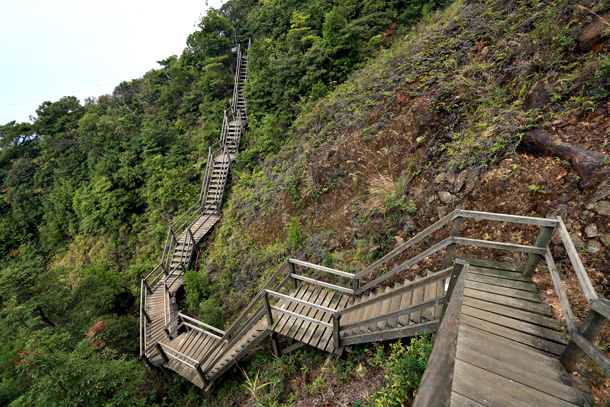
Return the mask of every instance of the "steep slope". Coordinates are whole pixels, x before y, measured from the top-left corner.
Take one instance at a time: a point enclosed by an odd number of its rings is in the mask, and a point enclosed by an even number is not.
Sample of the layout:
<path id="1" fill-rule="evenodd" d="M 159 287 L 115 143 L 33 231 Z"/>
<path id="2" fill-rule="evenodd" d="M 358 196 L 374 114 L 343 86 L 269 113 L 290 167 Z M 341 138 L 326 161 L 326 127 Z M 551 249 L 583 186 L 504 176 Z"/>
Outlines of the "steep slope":
<path id="1" fill-rule="evenodd" d="M 576 5 L 566 2 L 482 2 L 458 1 L 446 10 L 431 15 L 394 46 L 380 52 L 376 59 L 353 75 L 334 92 L 319 102 L 308 104 L 289 130 L 286 145 L 253 169 L 249 161 L 236 173 L 222 223 L 207 253 L 206 264 L 189 278 L 205 277 L 215 289 L 204 293 L 192 283 L 191 291 L 200 302 L 190 304 L 193 310 L 212 297 L 228 316 L 236 313 L 258 284 L 280 260 L 288 256 L 356 272 L 409 237 L 413 230 L 422 229 L 459 204 L 469 209 L 538 216 L 557 213 L 565 219 L 600 295 L 608 296 L 607 276 L 610 190 L 604 180 L 608 175 L 608 73 L 605 40 L 591 28 L 608 7 L 606 3 Z M 493 229 L 492 237 L 530 244 L 519 229 L 503 226 Z M 523 141 L 535 139 L 534 128 L 548 140 L 559 137 L 566 147 L 541 149 Z M 556 307 L 557 300 L 543 289 L 551 286 L 550 277 L 536 276 L 546 302 Z M 422 274 L 437 265 L 429 263 L 400 277 Z M 477 235 L 479 222 L 464 224 L 473 237 Z M 580 165 L 579 157 L 590 157 L 592 166 Z M 562 249 L 553 247 L 556 256 L 562 257 Z M 608 333 L 603 333 L 601 343 L 608 343 Z"/>

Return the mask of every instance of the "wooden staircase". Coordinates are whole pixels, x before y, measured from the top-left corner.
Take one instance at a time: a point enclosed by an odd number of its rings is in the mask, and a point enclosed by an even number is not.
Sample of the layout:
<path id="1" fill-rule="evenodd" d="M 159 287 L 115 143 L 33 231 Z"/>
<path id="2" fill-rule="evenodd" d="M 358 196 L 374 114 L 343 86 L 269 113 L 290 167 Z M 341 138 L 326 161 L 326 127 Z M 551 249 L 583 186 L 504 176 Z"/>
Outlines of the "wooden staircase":
<path id="1" fill-rule="evenodd" d="M 407 337 L 426 332 L 437 332 L 435 345 L 415 403 L 419 406 L 540 405 L 586 405 L 588 398 L 574 384 L 568 373 L 584 352 L 609 374 L 610 359 L 592 343 L 610 316 L 610 302 L 597 296 L 561 218 L 535 218 L 457 209 L 358 273 L 350 273 L 293 259 L 286 259 L 234 322 L 224 331 L 181 313 L 175 301 L 175 295 L 198 244 L 219 219 L 221 203 L 231 164 L 237 154 L 246 119 L 246 100 L 244 96 L 248 62 L 238 44 L 235 83 L 231 112 L 225 111 L 220 141 L 210 148 L 199 200 L 170 227 L 161 262 L 141 283 L 140 314 L 141 355 L 149 364 L 174 371 L 200 388 L 209 390 L 222 375 L 264 339 L 269 339 L 276 355 L 290 352 L 304 345 L 340 356 L 346 346 Z M 557 228 L 590 306 L 589 315 L 579 327 L 576 322 L 548 245 L 549 239 Z M 458 236 L 462 220 L 473 218 L 480 221 L 533 225 L 541 229 L 532 246 L 476 239 Z M 531 277 L 542 257 L 550 271 L 570 335 L 561 332 L 548 307 L 542 303 Z M 528 256 L 523 266 L 456 255 L 456 250 L 466 246 L 476 249 L 523 253 Z M 427 258 L 444 252 L 439 269 L 410 280 L 397 277 Z M 398 261 L 403 252 L 427 241 L 428 246 L 409 259 Z M 449 229 L 445 239 L 430 241 L 441 229 Z M 281 349 L 278 339 L 281 334 L 289 345 Z"/>
<path id="2" fill-rule="evenodd" d="M 175 299 L 175 293 L 182 284 L 182 276 L 189 267 L 199 242 L 204 238 L 220 218 L 220 209 L 231 165 L 239 150 L 240 141 L 247 123 L 244 90 L 247 80 L 247 71 L 248 58 L 242 54 L 239 44 L 235 49 L 237 56 L 237 69 L 235 75 L 232 108 L 224 111 L 223 124 L 219 141 L 209 148 L 200 196 L 197 202 L 175 221 L 169 228 L 161 260 L 158 266 L 141 280 L 140 313 L 140 354 L 152 365 L 163 365 L 167 363 L 169 368 L 184 371 L 183 367 L 178 368 L 176 363 L 188 364 L 192 361 L 188 356 L 172 353 L 177 342 L 171 340 L 171 334 L 178 329 L 179 323 L 177 316 L 179 312 Z M 191 334 L 186 344 L 196 341 L 197 347 L 192 349 L 194 357 L 199 357 L 197 352 L 205 350 L 214 336 L 207 336 L 198 340 Z M 187 323 L 179 326 L 189 328 L 193 324 Z M 172 354 L 173 360 L 167 359 L 167 353 Z"/>

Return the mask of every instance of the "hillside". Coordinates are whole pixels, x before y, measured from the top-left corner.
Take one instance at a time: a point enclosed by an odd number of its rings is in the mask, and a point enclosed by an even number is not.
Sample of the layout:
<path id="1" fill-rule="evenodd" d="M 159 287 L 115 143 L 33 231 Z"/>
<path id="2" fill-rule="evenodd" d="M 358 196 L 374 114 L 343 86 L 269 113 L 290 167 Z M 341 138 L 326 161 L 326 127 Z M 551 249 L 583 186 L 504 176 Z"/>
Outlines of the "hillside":
<path id="1" fill-rule="evenodd" d="M 34 123 L 9 123 L 1 127 L 0 176 L 4 198 L 0 203 L 0 302 L 2 317 L 0 324 L 0 405 L 362 405 L 399 375 L 423 368 L 429 338 L 418 339 L 407 351 L 399 344 L 354 347 L 339 361 L 325 360 L 327 355 L 307 348 L 277 359 L 266 349 L 258 349 L 207 396 L 182 379 L 148 367 L 137 356 L 137 282 L 157 264 L 167 226 L 195 201 L 208 147 L 216 140 L 232 88 L 232 43 L 252 40 L 248 101 L 250 120 L 218 225 L 200 250 L 195 268 L 187 272 L 181 306 L 188 314 L 219 327 L 226 327 L 287 256 L 351 272 L 358 271 L 460 205 L 467 209 L 533 216 L 561 215 L 599 294 L 610 298 L 610 135 L 610 61 L 606 42 L 610 5 L 607 1 L 497 1 L 331 2 L 231 0 L 204 16 L 182 55 L 161 61 L 161 68 L 116 88 L 113 94 L 81 103 L 73 96 L 39 106 Z M 463 224 L 470 235 L 531 245 L 534 235 L 523 228 L 504 227 L 483 233 L 477 222 Z M 587 367 L 598 405 L 608 405 L 610 380 L 591 363 Z M 561 320 L 561 313 L 548 272 L 536 274 L 539 291 Z M 414 389 L 406 385 L 374 397 L 373 406 L 411 397 Z M 558 243 L 553 253 L 573 292 L 579 286 Z M 404 271 L 399 277 L 423 275 L 436 264 L 432 262 Z M 598 339 L 598 347 L 609 349 L 610 334 L 607 326 Z M 587 304 L 584 297 L 573 305 L 581 319 Z"/>

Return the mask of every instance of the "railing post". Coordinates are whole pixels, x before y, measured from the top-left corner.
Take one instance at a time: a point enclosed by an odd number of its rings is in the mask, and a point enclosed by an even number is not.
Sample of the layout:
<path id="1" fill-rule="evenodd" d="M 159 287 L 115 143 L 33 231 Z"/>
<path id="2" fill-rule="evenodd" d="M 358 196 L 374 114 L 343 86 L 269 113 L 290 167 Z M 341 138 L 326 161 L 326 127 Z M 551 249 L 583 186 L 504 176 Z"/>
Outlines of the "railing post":
<path id="1" fill-rule="evenodd" d="M 334 314 L 333 315 L 333 345 L 335 353 L 339 348 L 340 346 L 340 337 L 339 333 L 340 327 L 340 319 L 341 315 L 342 314 L 336 313 Z"/>
<path id="2" fill-rule="evenodd" d="M 294 263 L 291 262 L 290 259 L 287 259 L 289 270 L 289 274 L 293 275 L 297 273 L 295 271 L 295 267 Z M 297 280 L 292 277 L 291 278 L 291 284 L 293 289 L 297 289 L 298 286 L 297 281 Z"/>
<path id="3" fill-rule="evenodd" d="M 153 293 L 152 290 L 146 281 L 144 281 L 144 284 L 148 292 L 151 294 Z"/>
<path id="4" fill-rule="evenodd" d="M 273 332 L 272 332 L 269 338 L 271 342 L 273 352 L 276 357 L 280 357 L 281 355 L 281 351 L 277 338 L 277 333 Z"/>
<path id="5" fill-rule="evenodd" d="M 359 290 L 360 286 L 360 282 L 358 278 L 353 278 L 351 281 L 351 287 L 354 292 L 354 296 L 355 295 L 355 291 L 356 292 Z"/>
<path id="6" fill-rule="evenodd" d="M 207 387 L 208 383 L 204 373 L 201 368 L 201 364 L 200 363 L 195 366 L 195 369 L 197 373 L 201 379 L 203 384 L 203 388 Z"/>
<path id="7" fill-rule="evenodd" d="M 273 318 L 269 302 L 268 294 L 267 290 L 264 290 L 262 294 L 263 305 L 264 305 L 266 313 L 267 321 L 269 326 L 273 325 Z"/>
<path id="8" fill-rule="evenodd" d="M 534 246 L 543 248 L 547 246 L 547 245 L 555 228 L 556 227 L 542 226 L 534 244 Z M 524 265 L 522 272 L 525 277 L 532 277 L 535 271 L 537 265 L 542 256 L 538 254 L 530 254 Z M 556 218 L 554 216 L 548 215 L 547 218 L 554 219 Z"/>
<path id="9" fill-rule="evenodd" d="M 165 363 L 169 363 L 169 359 L 167 355 L 160 344 L 158 343 L 160 342 L 156 342 L 155 345 L 156 348 L 159 353 L 163 359 Z"/>
<path id="10" fill-rule="evenodd" d="M 146 319 L 148 323 L 151 323 L 151 319 L 148 314 L 144 308 L 141 308 L 141 310 Z"/>
<path id="11" fill-rule="evenodd" d="M 442 321 L 446 310 L 457 282 L 460 276 L 463 271 L 464 265 L 461 261 L 459 262 L 456 261 L 453 266 L 453 270 L 450 277 L 448 286 L 447 291 L 445 295 L 446 300 L 442 307 L 438 320 Z"/>
<path id="12" fill-rule="evenodd" d="M 458 216 L 453 220 L 450 233 L 450 237 L 455 237 L 459 235 L 459 232 L 461 225 L 463 219 L 459 212 L 460 210 L 465 209 L 461 206 L 457 206 L 456 209 Z M 447 247 L 443 263 L 443 268 L 447 268 L 451 266 L 455 258 L 455 254 L 456 244 L 452 243 Z"/>
<path id="13" fill-rule="evenodd" d="M 604 316 L 591 309 L 582 324 L 579 330 L 586 339 L 592 342 L 602 330 L 607 321 Z M 583 355 L 583 351 L 572 341 L 570 341 L 560 356 L 560 361 L 564 367 L 568 372 L 572 372 L 576 364 Z"/>

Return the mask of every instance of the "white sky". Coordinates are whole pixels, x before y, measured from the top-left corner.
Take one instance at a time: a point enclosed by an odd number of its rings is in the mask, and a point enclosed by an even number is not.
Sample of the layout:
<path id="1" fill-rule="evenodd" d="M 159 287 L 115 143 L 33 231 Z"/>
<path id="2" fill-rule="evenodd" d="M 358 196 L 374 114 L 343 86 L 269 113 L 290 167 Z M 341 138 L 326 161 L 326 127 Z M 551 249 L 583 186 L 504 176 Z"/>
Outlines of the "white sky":
<path id="1" fill-rule="evenodd" d="M 185 47 L 188 35 L 196 30 L 195 25 L 207 9 L 206 0 L 108 0 L 102 1 L 80 0 L 0 0 L 0 126 L 14 120 L 20 122 L 27 121 L 41 103 L 47 100 L 56 101 L 63 96 L 77 96 L 83 103 L 85 97 L 111 93 L 116 86 L 123 81 L 141 77 L 148 71 L 159 66 L 156 62 L 173 54 L 179 55 Z M 209 0 L 209 6 L 217 8 L 222 4 L 222 0 Z"/>

